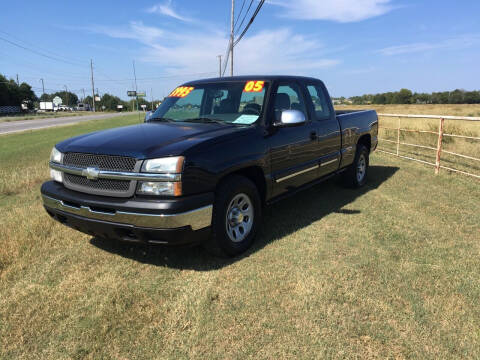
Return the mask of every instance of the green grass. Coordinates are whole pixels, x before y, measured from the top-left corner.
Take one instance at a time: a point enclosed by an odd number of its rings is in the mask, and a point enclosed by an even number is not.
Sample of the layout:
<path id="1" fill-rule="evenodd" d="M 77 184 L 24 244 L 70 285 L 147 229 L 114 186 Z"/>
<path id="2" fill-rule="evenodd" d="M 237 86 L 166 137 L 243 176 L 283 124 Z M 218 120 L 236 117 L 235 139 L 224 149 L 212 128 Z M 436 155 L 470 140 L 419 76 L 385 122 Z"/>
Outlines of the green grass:
<path id="1" fill-rule="evenodd" d="M 6 116 L 0 116 L 0 122 L 8 122 L 24 120 L 33 120 L 47 118 L 65 117 L 74 116 L 89 115 L 85 112 L 58 112 L 54 113 L 50 112 L 48 113 L 42 113 L 26 114 L 28 115 L 23 114 Z"/>
<path id="2" fill-rule="evenodd" d="M 94 239 L 53 222 L 43 210 L 39 194 L 40 182 L 47 178 L 47 159 L 51 147 L 55 142 L 73 135 L 117 125 L 138 122 L 134 116 L 0 137 L 0 160 L 3 186 L 0 197 L 0 359 L 7 359 L 86 359 L 203 358 L 214 359 L 237 358 L 273 359 L 286 358 L 347 358 L 476 359 L 480 357 L 480 264 L 479 257 L 480 189 L 478 181 L 444 172 L 435 177 L 429 167 L 379 154 L 373 154 L 368 186 L 359 190 L 345 189 L 331 180 L 266 209 L 264 224 L 253 248 L 244 256 L 229 260 L 214 258 L 200 248 L 143 247 Z M 23 172 L 31 170 L 34 175 L 23 181 Z M 17 179 L 21 185 L 12 185 L 12 179 Z"/>

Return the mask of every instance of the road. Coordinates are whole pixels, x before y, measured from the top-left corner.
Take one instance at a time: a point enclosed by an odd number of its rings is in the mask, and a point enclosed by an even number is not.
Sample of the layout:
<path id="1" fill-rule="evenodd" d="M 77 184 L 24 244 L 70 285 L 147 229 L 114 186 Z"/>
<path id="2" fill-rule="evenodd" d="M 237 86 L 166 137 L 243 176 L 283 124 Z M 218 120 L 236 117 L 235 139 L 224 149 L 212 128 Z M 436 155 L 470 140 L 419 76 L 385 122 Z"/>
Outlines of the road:
<path id="1" fill-rule="evenodd" d="M 80 116 L 57 117 L 55 118 L 47 118 L 35 120 L 21 120 L 17 121 L 5 122 L 0 123 L 0 135 L 12 133 L 58 126 L 63 125 L 73 124 L 85 121 L 124 116 L 134 114 L 132 113 L 111 113 L 107 114 L 99 114 Z"/>

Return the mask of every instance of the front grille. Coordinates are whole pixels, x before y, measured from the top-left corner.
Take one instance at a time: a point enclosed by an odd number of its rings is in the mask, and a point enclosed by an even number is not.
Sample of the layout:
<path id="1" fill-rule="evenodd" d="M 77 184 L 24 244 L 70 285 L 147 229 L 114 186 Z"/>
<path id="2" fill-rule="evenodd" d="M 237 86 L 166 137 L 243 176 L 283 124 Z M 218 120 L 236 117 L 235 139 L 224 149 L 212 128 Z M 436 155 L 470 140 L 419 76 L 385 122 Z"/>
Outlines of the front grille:
<path id="1" fill-rule="evenodd" d="M 137 161 L 135 158 L 122 156 L 110 155 L 104 155 L 80 153 L 65 153 L 63 162 L 65 165 L 79 167 L 81 168 L 94 167 L 100 170 L 119 171 L 125 171 L 129 172 L 134 171 Z"/>
<path id="2" fill-rule="evenodd" d="M 71 185 L 75 185 L 93 189 L 100 190 L 108 191 L 125 192 L 129 190 L 130 185 L 130 181 L 120 180 L 106 179 L 90 180 L 82 176 L 70 174 L 65 173 L 65 183 Z"/>
<path id="3" fill-rule="evenodd" d="M 133 195 L 137 184 L 136 181 L 105 179 L 90 180 L 83 176 L 64 173 L 64 186 L 72 190 L 97 195 L 120 197 L 128 197 Z M 125 172 L 137 172 L 140 168 L 141 162 L 134 158 L 122 156 L 81 153 L 65 153 L 63 161 L 64 165 L 85 169 L 89 167 L 95 168 L 99 170 Z"/>

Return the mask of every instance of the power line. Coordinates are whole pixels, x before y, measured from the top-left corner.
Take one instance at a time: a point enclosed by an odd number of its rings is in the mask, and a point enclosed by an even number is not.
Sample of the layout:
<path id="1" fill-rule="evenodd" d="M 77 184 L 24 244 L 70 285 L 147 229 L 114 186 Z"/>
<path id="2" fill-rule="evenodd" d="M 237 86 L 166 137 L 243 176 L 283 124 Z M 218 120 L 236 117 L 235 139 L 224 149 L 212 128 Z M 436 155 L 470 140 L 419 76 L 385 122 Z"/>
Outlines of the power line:
<path id="1" fill-rule="evenodd" d="M 248 24 L 246 26 L 240 35 L 237 39 L 233 44 L 232 48 L 238 44 L 246 33 L 253 22 L 255 18 L 258 14 L 265 1 L 266 0 L 260 0 L 259 4 L 256 9 Z"/>
<path id="2" fill-rule="evenodd" d="M 80 62 L 72 59 L 70 59 L 60 54 L 54 52 L 49 49 L 45 48 L 41 48 L 41 51 L 44 53 L 50 54 L 55 57 L 64 59 L 71 62 L 75 62 L 79 65 L 83 66 L 84 62 Z M 23 40 L 20 38 L 7 32 L 0 30 L 0 33 L 2 33 L 25 44 L 31 45 L 29 46 L 32 47 L 36 47 L 38 50 L 38 46 L 27 41 Z"/>
<path id="3" fill-rule="evenodd" d="M 177 78 L 194 76 L 198 76 L 215 74 L 217 73 L 212 71 L 210 72 L 197 73 L 183 74 L 177 74 L 158 76 L 154 77 L 140 78 L 135 79 L 138 81 L 145 81 L 162 79 L 169 78 Z M 133 78 L 125 78 L 123 79 L 96 79 L 97 82 L 107 82 L 111 81 L 116 82 L 131 82 L 136 80 Z"/>
<path id="4" fill-rule="evenodd" d="M 246 0 L 243 0 L 240 10 L 234 23 L 237 24 L 240 17 L 242 13 Z"/>
<path id="5" fill-rule="evenodd" d="M 242 26 L 247 16 L 254 1 L 255 0 L 251 0 L 246 12 L 245 13 L 244 17 L 243 17 L 241 22 L 237 27 L 235 31 L 235 34 L 238 33 L 239 30 Z M 237 20 L 235 23 L 236 25 L 238 22 L 238 17 Z"/>
<path id="6" fill-rule="evenodd" d="M 229 40 L 226 52 L 224 57 L 224 61 L 223 68 L 222 77 L 224 76 L 227 68 L 230 55 L 230 52 L 231 40 Z"/>
<path id="7" fill-rule="evenodd" d="M 0 37 L 0 40 L 2 40 L 10 44 L 23 49 L 27 51 L 31 52 L 37 55 L 57 61 L 76 66 L 80 66 L 80 65 L 69 61 L 58 58 L 53 57 L 35 50 L 16 43 L 2 37 Z"/>

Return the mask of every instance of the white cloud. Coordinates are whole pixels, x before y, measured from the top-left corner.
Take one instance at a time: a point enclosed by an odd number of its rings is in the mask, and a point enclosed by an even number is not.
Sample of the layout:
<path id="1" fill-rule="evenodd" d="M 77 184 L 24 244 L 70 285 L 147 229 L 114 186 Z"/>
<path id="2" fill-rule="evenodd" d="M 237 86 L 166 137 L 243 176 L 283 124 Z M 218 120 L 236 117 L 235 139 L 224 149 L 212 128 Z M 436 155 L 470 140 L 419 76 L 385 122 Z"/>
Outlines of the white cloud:
<path id="1" fill-rule="evenodd" d="M 267 0 L 269 4 L 281 7 L 284 9 L 280 16 L 291 18 L 307 20 L 330 20 L 344 23 L 349 22 L 355 22 L 382 15 L 393 9 L 391 4 L 392 0 L 294 0 Z"/>
<path id="2" fill-rule="evenodd" d="M 118 38 L 134 39 L 143 44 L 144 48 L 138 52 L 140 60 L 161 66 L 167 74 L 217 72 L 218 66 L 216 55 L 225 53 L 228 42 L 228 34 L 214 31 L 188 32 L 173 32 L 155 27 L 146 26 L 140 22 L 131 22 L 127 27 L 121 28 L 93 27 L 90 31 L 99 32 L 111 37 Z M 266 30 L 251 36 L 246 35 L 235 48 L 235 74 L 266 74 L 283 73 L 303 75 L 313 74 L 317 71 L 338 64 L 339 60 L 323 57 L 330 51 L 316 39 L 293 33 L 291 29 L 283 28 L 272 30 Z"/>
<path id="3" fill-rule="evenodd" d="M 146 26 L 141 22 L 131 21 L 128 27 L 113 27 L 97 25 L 86 27 L 80 28 L 91 32 L 98 33 L 106 35 L 113 38 L 138 40 L 137 41 L 145 44 L 149 44 L 159 40 L 160 39 L 165 36 L 165 31 L 161 29 L 156 27 Z"/>
<path id="4" fill-rule="evenodd" d="M 442 49 L 445 50 L 452 50 L 466 48 L 476 45 L 480 43 L 480 35 L 464 35 L 458 37 L 445 40 L 437 42 L 420 42 L 414 43 L 395 46 L 386 47 L 377 51 L 379 53 L 386 56 L 390 56 L 423 52 Z"/>
<path id="5" fill-rule="evenodd" d="M 173 8 L 172 4 L 172 0 L 169 0 L 164 3 L 155 5 L 146 10 L 149 13 L 154 13 L 167 16 L 183 21 L 188 22 L 192 21 L 193 20 L 189 18 L 181 15 L 176 12 Z"/>

